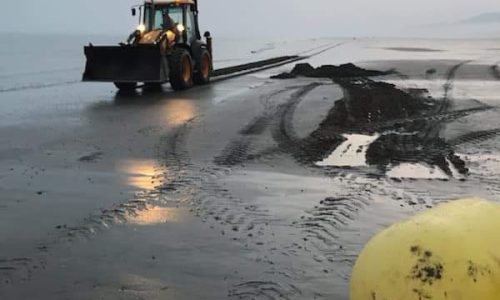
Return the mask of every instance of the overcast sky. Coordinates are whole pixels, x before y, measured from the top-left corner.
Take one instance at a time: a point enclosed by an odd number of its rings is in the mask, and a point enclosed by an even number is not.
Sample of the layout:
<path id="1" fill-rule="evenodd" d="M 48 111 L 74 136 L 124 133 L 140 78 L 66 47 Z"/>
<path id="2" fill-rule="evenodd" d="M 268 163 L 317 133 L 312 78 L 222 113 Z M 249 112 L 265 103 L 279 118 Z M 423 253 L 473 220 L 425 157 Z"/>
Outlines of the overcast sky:
<path id="1" fill-rule="evenodd" d="M 493 12 L 500 12 L 500 0 L 350 0 L 346 1 L 334 0 L 318 0 L 312 1 L 294 0 L 200 0 L 202 31 L 210 29 L 215 36 L 224 37 L 245 36 L 288 37 L 299 36 L 315 37 L 330 36 L 388 36 L 431 35 L 437 31 L 430 24 L 450 24 L 482 13 Z M 122 0 L 51 0 L 45 1 L 33 0 L 4 1 L 0 14 L 0 30 L 11 32 L 47 32 L 128 34 L 138 21 L 131 17 L 129 7 L 140 1 Z M 500 29 L 490 28 L 490 34 L 500 34 Z M 456 36 L 462 33 L 453 31 Z"/>

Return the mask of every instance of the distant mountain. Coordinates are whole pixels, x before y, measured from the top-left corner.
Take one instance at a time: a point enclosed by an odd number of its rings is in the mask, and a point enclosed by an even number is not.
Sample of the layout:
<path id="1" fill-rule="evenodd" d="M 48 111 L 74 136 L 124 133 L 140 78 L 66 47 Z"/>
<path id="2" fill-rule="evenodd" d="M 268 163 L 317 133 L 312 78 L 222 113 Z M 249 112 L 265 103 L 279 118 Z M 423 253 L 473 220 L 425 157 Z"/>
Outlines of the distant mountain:
<path id="1" fill-rule="evenodd" d="M 461 21 L 460 23 L 463 24 L 474 24 L 495 23 L 500 23 L 500 12 L 494 12 L 492 13 L 484 13 Z"/>

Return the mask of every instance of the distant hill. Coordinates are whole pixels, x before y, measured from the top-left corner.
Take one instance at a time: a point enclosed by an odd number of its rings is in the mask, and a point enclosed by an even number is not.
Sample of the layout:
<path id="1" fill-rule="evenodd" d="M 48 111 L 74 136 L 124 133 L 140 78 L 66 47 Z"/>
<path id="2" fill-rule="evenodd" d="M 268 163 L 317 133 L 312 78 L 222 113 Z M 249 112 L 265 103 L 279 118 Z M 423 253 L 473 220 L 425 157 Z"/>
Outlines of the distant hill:
<path id="1" fill-rule="evenodd" d="M 455 21 L 445 21 L 441 23 L 433 23 L 411 28 L 407 28 L 405 31 L 406 36 L 410 36 L 436 38 L 471 38 L 476 39 L 481 38 L 498 40 L 500 37 L 500 11 L 493 12 L 478 14 L 461 20 L 457 18 Z"/>
<path id="2" fill-rule="evenodd" d="M 474 24 L 495 23 L 500 23 L 500 12 L 494 12 L 492 13 L 484 13 L 461 21 L 460 23 L 463 24 Z"/>

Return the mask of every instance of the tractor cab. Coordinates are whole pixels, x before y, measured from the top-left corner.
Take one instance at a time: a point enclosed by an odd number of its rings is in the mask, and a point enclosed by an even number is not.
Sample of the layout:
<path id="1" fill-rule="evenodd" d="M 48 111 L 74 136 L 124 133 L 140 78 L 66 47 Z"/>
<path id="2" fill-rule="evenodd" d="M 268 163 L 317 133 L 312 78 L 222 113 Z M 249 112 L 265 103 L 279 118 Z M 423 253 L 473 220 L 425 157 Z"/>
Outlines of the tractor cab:
<path id="1" fill-rule="evenodd" d="M 177 35 L 177 42 L 189 45 L 195 41 L 201 39 L 200 33 L 197 20 L 197 8 L 195 2 L 188 0 L 182 1 L 146 1 L 144 5 L 139 6 L 139 24 L 137 30 L 143 35 L 148 35 L 148 33 L 160 31 L 169 31 Z M 132 8 L 132 15 L 137 15 L 137 6 Z"/>

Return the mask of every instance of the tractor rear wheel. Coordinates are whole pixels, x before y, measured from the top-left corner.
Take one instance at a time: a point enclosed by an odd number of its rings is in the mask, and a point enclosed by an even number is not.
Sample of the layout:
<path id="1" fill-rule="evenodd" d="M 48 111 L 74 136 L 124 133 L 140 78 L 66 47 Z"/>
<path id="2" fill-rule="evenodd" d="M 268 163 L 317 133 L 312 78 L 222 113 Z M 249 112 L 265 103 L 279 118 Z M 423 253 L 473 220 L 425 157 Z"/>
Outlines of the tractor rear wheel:
<path id="1" fill-rule="evenodd" d="M 135 82 L 114 82 L 115 87 L 121 91 L 131 91 L 137 88 L 137 83 Z"/>
<path id="2" fill-rule="evenodd" d="M 191 56 L 189 52 L 185 49 L 181 48 L 176 48 L 172 54 L 169 61 L 170 71 L 170 83 L 173 89 L 177 91 L 185 90 L 193 86 L 193 61 Z"/>
<path id="3" fill-rule="evenodd" d="M 211 70 L 211 57 L 209 51 L 205 49 L 204 48 L 201 52 L 200 56 L 197 58 L 196 62 L 196 68 L 194 76 L 194 82 L 199 85 L 206 84 L 210 82 Z"/>

